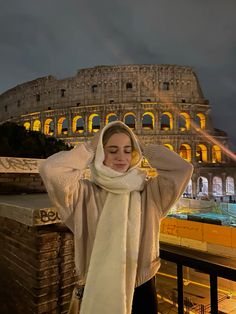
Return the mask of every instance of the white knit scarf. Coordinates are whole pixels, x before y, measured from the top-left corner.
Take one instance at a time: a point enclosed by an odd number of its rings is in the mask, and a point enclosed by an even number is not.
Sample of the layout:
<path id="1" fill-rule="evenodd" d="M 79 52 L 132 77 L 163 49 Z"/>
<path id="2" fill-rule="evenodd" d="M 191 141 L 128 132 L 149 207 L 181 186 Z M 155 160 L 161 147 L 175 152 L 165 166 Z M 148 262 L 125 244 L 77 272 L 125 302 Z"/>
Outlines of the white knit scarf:
<path id="1" fill-rule="evenodd" d="M 91 166 L 91 171 L 94 182 L 101 187 L 108 191 L 107 197 L 98 222 L 94 244 L 91 256 L 81 308 L 80 314 L 130 314 L 132 310 L 132 302 L 136 277 L 140 235 L 141 217 L 141 199 L 140 192 L 142 189 L 145 178 L 145 174 L 137 168 L 141 159 L 141 154 L 139 146 L 135 137 L 128 127 L 121 122 L 114 122 L 107 125 L 103 130 L 100 136 L 95 158 L 94 162 Z M 113 170 L 103 165 L 104 155 L 102 139 L 105 130 L 116 123 L 120 123 L 129 130 L 139 156 L 137 163 L 125 173 L 121 173 Z"/>

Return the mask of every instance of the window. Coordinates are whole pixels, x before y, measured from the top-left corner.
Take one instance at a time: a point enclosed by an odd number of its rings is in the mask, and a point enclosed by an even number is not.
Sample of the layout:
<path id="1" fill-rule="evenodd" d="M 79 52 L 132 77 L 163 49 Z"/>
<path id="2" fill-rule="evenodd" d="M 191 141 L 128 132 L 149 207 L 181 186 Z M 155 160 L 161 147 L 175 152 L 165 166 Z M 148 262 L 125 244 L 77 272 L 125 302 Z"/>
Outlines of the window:
<path id="1" fill-rule="evenodd" d="M 204 195 L 208 195 L 208 181 L 206 177 L 199 177 L 197 181 L 197 195 L 200 196 Z"/>
<path id="2" fill-rule="evenodd" d="M 220 163 L 221 161 L 221 148 L 217 145 L 213 145 L 212 150 L 212 162 L 215 163 Z"/>
<path id="3" fill-rule="evenodd" d="M 19 108 L 21 104 L 21 101 L 19 99 L 17 102 L 17 107 Z"/>
<path id="4" fill-rule="evenodd" d="M 214 178 L 213 176 L 212 185 L 212 192 L 214 196 L 222 196 L 222 179 L 220 177 L 216 176 Z"/>
<path id="5" fill-rule="evenodd" d="M 185 112 L 181 112 L 179 115 L 178 127 L 180 131 L 185 131 L 190 129 L 190 118 L 189 114 Z"/>
<path id="6" fill-rule="evenodd" d="M 127 82 L 126 85 L 126 89 L 128 90 L 132 89 L 132 83 L 131 82 Z"/>
<path id="7" fill-rule="evenodd" d="M 89 132 L 93 133 L 94 132 L 98 132 L 100 128 L 100 116 L 97 114 L 92 114 L 89 116 L 88 123 L 88 128 Z"/>
<path id="8" fill-rule="evenodd" d="M 26 130 L 30 130 L 30 122 L 26 122 L 23 124 Z"/>
<path id="9" fill-rule="evenodd" d="M 169 82 L 163 82 L 163 90 L 169 90 Z"/>
<path id="10" fill-rule="evenodd" d="M 196 153 L 196 161 L 200 163 L 203 162 L 207 162 L 207 147 L 203 144 L 199 144 L 198 146 L 197 144 Z"/>
<path id="11" fill-rule="evenodd" d="M 84 120 L 82 116 L 75 116 L 72 121 L 72 132 L 75 133 L 83 133 L 84 131 L 85 125 Z"/>
<path id="12" fill-rule="evenodd" d="M 200 113 L 199 113 L 197 114 L 196 115 L 195 121 L 196 125 L 196 130 L 199 130 L 199 128 L 201 129 L 205 129 L 206 125 L 206 118 L 204 114 Z"/>
<path id="13" fill-rule="evenodd" d="M 189 144 L 182 144 L 180 147 L 180 156 L 184 159 L 190 162 L 191 160 L 191 148 Z"/>
<path id="14" fill-rule="evenodd" d="M 40 131 L 41 127 L 41 123 L 40 120 L 34 120 L 33 123 L 33 131 Z"/>
<path id="15" fill-rule="evenodd" d="M 115 113 L 111 113 L 107 115 L 106 118 L 106 124 L 110 123 L 110 122 L 118 120 L 118 118 L 116 114 Z"/>
<path id="16" fill-rule="evenodd" d="M 47 118 L 49 119 L 46 119 L 44 126 L 44 134 L 49 135 L 53 135 L 54 133 L 54 129 L 55 129 L 53 120 L 51 118 Z"/>
<path id="17" fill-rule="evenodd" d="M 161 116 L 161 130 L 165 131 L 172 130 L 173 128 L 173 115 L 169 112 L 163 112 Z"/>
<path id="18" fill-rule="evenodd" d="M 36 101 L 39 102 L 40 100 L 40 94 L 36 94 Z"/>
<path id="19" fill-rule="evenodd" d="M 226 195 L 234 195 L 234 179 L 233 177 L 229 177 L 229 175 L 226 179 Z"/>
<path id="20" fill-rule="evenodd" d="M 126 114 L 125 114 L 124 118 L 124 122 L 129 128 L 134 129 L 135 129 L 135 115 L 132 113 L 128 113 Z"/>
<path id="21" fill-rule="evenodd" d="M 92 85 L 91 89 L 92 87 L 92 91 L 93 93 L 97 92 L 98 87 L 95 83 L 95 85 Z"/>
<path id="22" fill-rule="evenodd" d="M 153 130 L 154 128 L 154 117 L 153 113 L 149 112 L 147 112 L 143 114 L 142 119 L 142 128 L 145 129 Z"/>
<path id="23" fill-rule="evenodd" d="M 4 109 L 5 107 L 5 112 L 7 112 L 7 108 L 8 110 L 7 105 L 5 105 Z"/>
<path id="24" fill-rule="evenodd" d="M 57 125 L 58 135 L 64 134 L 64 135 L 68 134 L 68 121 L 66 117 L 62 117 L 60 118 L 59 119 Z"/>
<path id="25" fill-rule="evenodd" d="M 64 97 L 65 96 L 65 92 L 66 90 L 65 89 L 61 89 L 61 97 Z"/>

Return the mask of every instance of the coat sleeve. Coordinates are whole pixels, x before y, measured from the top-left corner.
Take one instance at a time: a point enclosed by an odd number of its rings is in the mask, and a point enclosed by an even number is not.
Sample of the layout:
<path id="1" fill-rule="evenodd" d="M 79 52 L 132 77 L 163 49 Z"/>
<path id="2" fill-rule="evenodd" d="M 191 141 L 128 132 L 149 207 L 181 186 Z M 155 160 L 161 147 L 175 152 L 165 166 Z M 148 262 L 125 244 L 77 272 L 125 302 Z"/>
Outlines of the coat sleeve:
<path id="1" fill-rule="evenodd" d="M 41 163 L 39 167 L 39 172 L 42 178 L 50 199 L 55 207 L 58 209 L 62 220 L 69 225 L 71 224 L 67 221 L 72 217 L 73 212 L 78 201 L 79 194 L 81 193 L 82 184 L 81 177 L 83 172 L 87 167 L 92 160 L 94 155 L 88 144 L 83 143 L 77 146 L 69 151 L 62 151 L 51 156 Z"/>
<path id="2" fill-rule="evenodd" d="M 154 144 L 151 144 L 144 148 L 143 155 L 146 157 L 150 165 L 157 170 L 158 176 L 149 180 L 148 185 L 151 190 L 151 195 L 153 200 L 158 208 L 160 208 L 162 217 L 166 215 L 169 210 L 180 197 L 183 193 L 188 183 L 192 176 L 193 168 L 192 164 L 186 161 L 182 158 L 176 153 L 163 146 Z"/>

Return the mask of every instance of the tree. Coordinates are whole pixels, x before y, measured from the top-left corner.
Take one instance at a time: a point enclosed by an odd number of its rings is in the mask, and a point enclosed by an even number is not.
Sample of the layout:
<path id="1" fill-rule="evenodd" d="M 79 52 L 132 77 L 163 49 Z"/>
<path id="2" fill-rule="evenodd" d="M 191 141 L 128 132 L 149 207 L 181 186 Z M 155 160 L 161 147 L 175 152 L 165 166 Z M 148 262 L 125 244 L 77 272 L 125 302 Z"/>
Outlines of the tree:
<path id="1" fill-rule="evenodd" d="M 26 130 L 24 126 L 21 126 L 11 122 L 7 122 L 0 125 L 0 156 L 13 157 L 36 158 L 46 158 L 51 155 L 59 151 L 64 150 L 68 150 L 72 148 L 61 140 L 56 139 L 56 138 L 51 136 L 47 136 L 42 133 L 38 131 L 32 131 Z"/>

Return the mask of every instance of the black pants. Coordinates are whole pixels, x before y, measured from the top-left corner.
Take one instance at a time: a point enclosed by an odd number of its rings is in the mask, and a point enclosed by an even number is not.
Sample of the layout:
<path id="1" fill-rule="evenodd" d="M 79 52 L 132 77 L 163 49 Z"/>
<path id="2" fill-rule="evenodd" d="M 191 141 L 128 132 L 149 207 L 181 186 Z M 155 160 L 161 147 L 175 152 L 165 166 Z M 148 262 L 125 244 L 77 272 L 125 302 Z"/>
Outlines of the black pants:
<path id="1" fill-rule="evenodd" d="M 157 314 L 157 297 L 155 285 L 155 277 L 151 278 L 151 279 L 135 289 L 134 294 L 132 308 L 132 314 Z"/>

